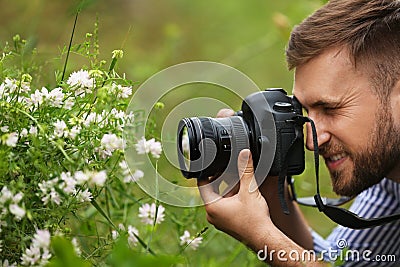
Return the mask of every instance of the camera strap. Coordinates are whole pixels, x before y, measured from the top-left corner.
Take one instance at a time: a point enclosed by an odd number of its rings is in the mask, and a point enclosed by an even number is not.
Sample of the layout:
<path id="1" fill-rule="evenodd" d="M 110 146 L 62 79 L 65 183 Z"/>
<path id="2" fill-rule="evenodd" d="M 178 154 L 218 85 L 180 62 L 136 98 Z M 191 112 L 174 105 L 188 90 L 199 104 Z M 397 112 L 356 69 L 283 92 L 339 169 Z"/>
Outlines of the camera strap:
<path id="1" fill-rule="evenodd" d="M 318 207 L 319 211 L 322 212 L 333 221 L 343 226 L 354 229 L 361 229 L 368 228 L 388 223 L 400 219 L 400 214 L 396 214 L 374 218 L 369 219 L 360 217 L 354 213 L 348 210 L 334 206 L 333 204 L 340 205 L 344 203 L 340 201 L 336 203 L 331 203 L 329 204 L 324 202 L 320 194 L 319 183 L 319 153 L 317 135 L 316 128 L 313 120 L 307 117 L 297 116 L 295 120 L 302 120 L 304 124 L 304 122 L 309 122 L 311 125 L 314 150 L 314 163 L 315 167 L 316 187 L 316 194 L 314 197 L 315 205 L 305 205 L 310 206 L 314 206 Z M 291 191 L 294 192 L 294 188 L 292 186 Z M 345 203 L 346 198 L 342 198 Z M 305 204 L 300 202 L 299 202 L 299 204 Z"/>

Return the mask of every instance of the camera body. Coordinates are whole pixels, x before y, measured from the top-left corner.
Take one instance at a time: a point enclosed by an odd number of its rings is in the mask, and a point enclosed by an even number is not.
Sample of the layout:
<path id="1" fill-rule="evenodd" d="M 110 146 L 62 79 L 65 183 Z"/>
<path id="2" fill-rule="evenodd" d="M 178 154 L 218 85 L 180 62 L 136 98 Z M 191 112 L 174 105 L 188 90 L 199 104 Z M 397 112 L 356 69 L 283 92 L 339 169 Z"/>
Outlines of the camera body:
<path id="1" fill-rule="evenodd" d="M 195 117 L 181 119 L 178 128 L 178 158 L 181 171 L 186 178 L 207 178 L 211 176 L 215 177 L 227 172 L 237 172 L 237 156 L 242 149 L 249 148 L 252 153 L 254 168 L 256 177 L 276 176 L 283 172 L 287 175 L 294 175 L 302 173 L 305 167 L 303 125 L 297 118 L 302 116 L 302 107 L 295 97 L 290 97 L 282 88 L 275 88 L 254 93 L 246 97 L 242 104 L 242 108 L 234 116 L 223 118 Z"/>

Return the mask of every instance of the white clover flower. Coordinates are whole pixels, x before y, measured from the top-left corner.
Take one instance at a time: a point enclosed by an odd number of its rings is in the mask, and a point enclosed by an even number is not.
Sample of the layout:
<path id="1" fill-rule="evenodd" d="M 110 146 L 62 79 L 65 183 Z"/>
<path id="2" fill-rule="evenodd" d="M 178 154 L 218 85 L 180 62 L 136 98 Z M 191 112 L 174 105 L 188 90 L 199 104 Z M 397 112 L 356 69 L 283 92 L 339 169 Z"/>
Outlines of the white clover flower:
<path id="1" fill-rule="evenodd" d="M 145 154 L 149 153 L 150 150 L 147 144 L 146 138 L 142 137 L 135 146 L 136 150 L 138 154 Z"/>
<path id="2" fill-rule="evenodd" d="M 161 143 L 157 141 L 153 138 L 149 140 L 147 140 L 143 137 L 142 137 L 135 146 L 136 150 L 138 154 L 144 154 L 151 153 L 154 158 L 159 158 L 162 152 L 162 150 Z"/>
<path id="3" fill-rule="evenodd" d="M 31 94 L 30 98 L 26 99 L 28 104 L 31 105 L 36 106 L 40 106 L 43 102 L 43 95 L 39 90 L 35 90 L 34 94 Z"/>
<path id="4" fill-rule="evenodd" d="M 2 126 L 0 129 L 1 132 L 5 133 L 9 132 L 9 126 Z"/>
<path id="5" fill-rule="evenodd" d="M 32 136 L 36 136 L 38 132 L 37 127 L 32 125 L 31 125 L 29 130 L 29 134 L 34 135 Z"/>
<path id="6" fill-rule="evenodd" d="M 44 266 L 48 261 L 52 257 L 49 251 L 50 241 L 50 234 L 48 230 L 37 230 L 35 234 L 31 243 L 30 247 L 26 249 L 25 253 L 22 254 L 21 261 L 22 265 L 35 265 Z"/>
<path id="7" fill-rule="evenodd" d="M 22 137 L 26 137 L 28 134 L 28 130 L 25 128 L 23 128 L 20 133 L 21 138 Z"/>
<path id="8" fill-rule="evenodd" d="M 79 244 L 77 240 L 77 238 L 73 237 L 75 238 L 72 238 L 71 242 L 74 248 L 75 254 L 78 256 L 82 255 L 81 254 L 81 250 Z"/>
<path id="9" fill-rule="evenodd" d="M 85 70 L 78 70 L 80 71 L 73 72 L 70 76 L 67 81 L 67 84 L 71 86 L 75 91 L 75 96 L 81 95 L 79 96 L 83 97 L 86 93 L 91 93 L 95 85 L 95 81 L 92 77 L 91 79 L 89 72 Z"/>
<path id="10" fill-rule="evenodd" d="M 124 177 L 123 182 L 125 183 L 136 182 L 142 178 L 144 177 L 144 172 L 140 170 L 134 170 L 136 171 L 132 174 L 130 174 Z"/>
<path id="11" fill-rule="evenodd" d="M 64 101 L 64 105 L 63 108 L 69 110 L 71 110 L 75 103 L 75 102 L 73 98 L 70 97 L 68 98 Z"/>
<path id="12" fill-rule="evenodd" d="M 63 105 L 63 101 L 64 95 L 62 91 L 62 88 L 58 87 L 54 89 L 51 92 L 46 95 L 46 99 L 49 103 L 50 106 L 55 107 L 60 107 Z"/>
<path id="13" fill-rule="evenodd" d="M 138 241 L 137 237 L 139 234 L 139 230 L 134 227 L 130 225 L 128 227 L 128 232 L 127 230 L 128 236 L 128 244 L 132 247 L 137 245 Z"/>
<path id="14" fill-rule="evenodd" d="M 112 156 L 112 153 L 116 150 L 123 150 L 125 147 L 125 141 L 121 138 L 118 137 L 114 134 L 106 134 L 102 137 L 101 142 L 100 152 L 103 157 L 110 156 Z"/>
<path id="15" fill-rule="evenodd" d="M 111 235 L 112 233 L 112 239 L 115 240 L 119 237 L 119 235 L 118 231 L 114 230 L 113 229 Z"/>
<path id="16" fill-rule="evenodd" d="M 165 208 L 161 205 L 158 206 L 158 210 L 155 203 L 153 203 L 150 205 L 147 203 L 139 207 L 139 217 L 144 224 L 153 225 L 153 224 L 155 220 L 155 224 L 160 224 L 163 220 L 164 222 L 165 213 L 164 215 Z M 156 213 L 157 210 L 157 215 Z"/>
<path id="17" fill-rule="evenodd" d="M 9 134 L 8 133 L 6 140 L 5 139 L 5 144 L 10 147 L 16 147 L 18 140 L 18 133 L 14 132 L 13 132 Z"/>
<path id="18" fill-rule="evenodd" d="M 82 115 L 84 116 L 81 116 L 84 118 L 83 125 L 86 127 L 88 127 L 91 123 L 96 121 L 97 115 L 95 112 L 93 112 L 89 114 L 86 113 Z"/>
<path id="19" fill-rule="evenodd" d="M 157 141 L 153 138 L 148 141 L 149 148 L 151 153 L 154 158 L 159 158 L 162 152 L 162 150 L 161 143 Z"/>
<path id="20" fill-rule="evenodd" d="M 17 263 L 15 262 L 11 264 L 9 262 L 6 258 L 4 261 L 0 260 L 0 267 L 17 267 Z M 1 248 L 0 251 L 1 253 Z"/>
<path id="21" fill-rule="evenodd" d="M 121 222 L 118 226 L 118 229 L 122 231 L 125 231 L 125 227 Z"/>
<path id="22" fill-rule="evenodd" d="M 66 123 L 62 120 L 57 119 L 57 121 L 52 125 L 55 127 L 54 130 L 54 135 L 57 137 L 62 137 L 67 134 L 67 131 L 65 130 L 68 130 Z"/>
<path id="23" fill-rule="evenodd" d="M 117 84 L 113 83 L 111 86 L 110 90 L 109 92 L 114 95 L 116 95 L 117 98 L 128 98 L 131 94 L 132 96 L 132 87 L 130 86 L 124 86 Z"/>
<path id="24" fill-rule="evenodd" d="M 3 96 L 3 94 L 8 95 L 10 93 L 15 93 L 13 92 L 17 91 L 18 87 L 17 81 L 15 79 L 11 79 L 7 77 L 1 85 L 0 88 L 0 92 Z"/>
<path id="25" fill-rule="evenodd" d="M 62 172 L 60 175 L 60 179 L 62 182 L 60 186 L 60 187 L 65 193 L 70 194 L 74 192 L 75 191 L 75 187 L 77 183 L 77 182 L 71 174 L 70 172 Z"/>
<path id="26" fill-rule="evenodd" d="M 180 237 L 180 245 L 183 245 L 188 246 L 194 250 L 196 250 L 202 242 L 203 238 L 201 237 L 191 237 L 190 232 L 186 230 L 185 230 L 183 235 L 181 236 Z"/>
<path id="27" fill-rule="evenodd" d="M 78 184 L 82 184 L 89 180 L 89 175 L 81 171 L 78 171 L 74 173 L 74 177 Z"/>
<path id="28" fill-rule="evenodd" d="M 82 128 L 80 127 L 82 126 L 76 125 L 74 126 L 68 131 L 67 132 L 67 136 L 72 139 L 75 139 L 76 137 L 80 132 Z"/>
<path id="29" fill-rule="evenodd" d="M 51 201 L 56 204 L 59 205 L 60 205 L 61 201 L 61 197 L 60 196 L 55 189 L 55 188 L 58 184 L 58 178 L 54 178 L 54 179 L 46 181 L 42 181 L 44 182 L 38 184 L 39 189 L 41 190 L 42 202 L 46 205 Z"/>
<path id="30" fill-rule="evenodd" d="M 43 248 L 48 248 L 50 244 L 50 232 L 47 230 L 40 230 L 38 229 L 34 235 L 34 237 L 32 241 L 32 245 L 36 247 Z"/>
<path id="31" fill-rule="evenodd" d="M 10 212 L 10 213 L 14 215 L 16 220 L 19 221 L 25 216 L 26 212 L 24 208 L 22 208 L 17 204 L 10 204 L 9 208 Z"/>
<path id="32" fill-rule="evenodd" d="M 30 247 L 25 250 L 25 253 L 22 254 L 21 259 L 21 264 L 27 266 L 38 265 L 40 262 L 41 255 L 40 248 L 36 247 Z"/>
<path id="33" fill-rule="evenodd" d="M 22 200 L 24 194 L 21 192 L 18 193 L 12 197 L 12 202 L 17 204 L 18 203 Z"/>
<path id="34" fill-rule="evenodd" d="M 11 191 L 5 186 L 4 186 L 1 191 L 0 194 L 0 203 L 4 204 L 7 201 L 13 198 L 13 195 Z"/>
<path id="35" fill-rule="evenodd" d="M 90 181 L 91 183 L 96 185 L 99 186 L 104 186 L 105 182 L 107 178 L 107 174 L 105 170 L 103 170 L 99 172 L 95 172 L 91 174 Z"/>
<path id="36" fill-rule="evenodd" d="M 119 163 L 120 168 L 121 166 L 122 174 L 124 175 L 123 182 L 125 183 L 136 182 L 140 179 L 144 177 L 144 172 L 138 169 L 132 174 L 126 161 L 124 160 Z"/>
<path id="37" fill-rule="evenodd" d="M 84 191 L 80 191 L 76 196 L 76 197 L 78 201 L 83 203 L 84 202 L 90 202 L 93 198 L 93 197 L 90 191 L 88 190 L 90 189 L 85 189 Z"/>

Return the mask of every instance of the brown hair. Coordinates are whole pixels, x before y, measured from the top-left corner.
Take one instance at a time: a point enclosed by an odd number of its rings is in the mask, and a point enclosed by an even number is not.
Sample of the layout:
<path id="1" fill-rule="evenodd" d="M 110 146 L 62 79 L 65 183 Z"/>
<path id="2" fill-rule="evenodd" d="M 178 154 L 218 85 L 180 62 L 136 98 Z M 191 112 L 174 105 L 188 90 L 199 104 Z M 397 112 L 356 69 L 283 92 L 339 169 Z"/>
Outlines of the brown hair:
<path id="1" fill-rule="evenodd" d="M 293 69 L 306 63 L 313 58 L 324 52 L 327 48 L 342 47 L 348 50 L 351 59 L 355 67 L 362 66 L 369 73 L 375 88 L 388 88 L 388 90 L 377 90 L 378 95 L 383 97 L 388 95 L 400 77 L 400 0 L 332 0 L 325 5 L 293 29 L 286 51 L 286 56 L 289 69 Z"/>

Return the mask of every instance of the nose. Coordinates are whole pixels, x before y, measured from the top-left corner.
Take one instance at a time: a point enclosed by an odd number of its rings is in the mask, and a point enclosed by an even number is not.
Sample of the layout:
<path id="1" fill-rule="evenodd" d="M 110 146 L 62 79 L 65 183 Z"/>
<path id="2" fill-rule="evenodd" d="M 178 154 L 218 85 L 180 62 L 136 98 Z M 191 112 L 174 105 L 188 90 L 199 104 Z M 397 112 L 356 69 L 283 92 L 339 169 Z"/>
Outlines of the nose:
<path id="1" fill-rule="evenodd" d="M 330 134 L 322 124 L 315 121 L 314 121 L 316 129 L 317 135 L 318 148 L 319 147 L 320 147 L 329 141 L 331 136 Z M 306 137 L 306 148 L 309 150 L 313 151 L 314 149 L 313 137 L 311 124 L 309 121 L 306 125 L 307 136 Z"/>

